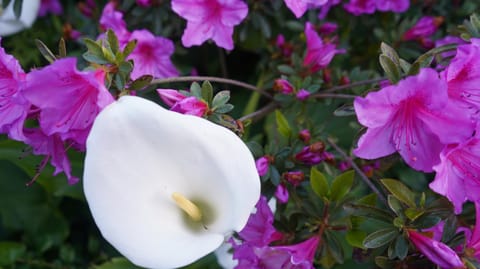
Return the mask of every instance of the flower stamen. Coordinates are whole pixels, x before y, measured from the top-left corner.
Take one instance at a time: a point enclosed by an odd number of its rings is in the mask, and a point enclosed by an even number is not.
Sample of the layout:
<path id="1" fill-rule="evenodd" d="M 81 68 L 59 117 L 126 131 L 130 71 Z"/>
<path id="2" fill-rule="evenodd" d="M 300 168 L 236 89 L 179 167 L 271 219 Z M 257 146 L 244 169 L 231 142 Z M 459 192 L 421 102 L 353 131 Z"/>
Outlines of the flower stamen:
<path id="1" fill-rule="evenodd" d="M 180 207 L 192 220 L 196 222 L 200 222 L 202 219 L 202 213 L 199 207 L 182 195 L 176 192 L 174 192 L 173 194 L 172 192 L 172 197 L 178 207 Z"/>

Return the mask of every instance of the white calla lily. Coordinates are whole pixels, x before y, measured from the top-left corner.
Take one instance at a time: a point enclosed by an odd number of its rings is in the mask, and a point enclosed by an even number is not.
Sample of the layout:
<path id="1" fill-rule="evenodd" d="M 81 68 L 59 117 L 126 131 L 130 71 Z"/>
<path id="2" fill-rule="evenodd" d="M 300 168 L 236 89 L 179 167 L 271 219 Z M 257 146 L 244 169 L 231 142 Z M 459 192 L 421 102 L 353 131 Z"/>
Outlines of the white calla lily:
<path id="1" fill-rule="evenodd" d="M 6 36 L 20 31 L 23 29 L 31 27 L 37 16 L 40 5 L 41 0 L 23 0 L 22 9 L 18 18 L 15 16 L 14 9 L 14 0 L 12 0 L 4 10 L 1 10 L 1 5 L 3 1 L 0 0 L 0 36 Z"/>
<path id="2" fill-rule="evenodd" d="M 186 265 L 215 250 L 232 231 L 239 231 L 244 227 L 260 195 L 260 182 L 253 157 L 244 143 L 233 133 L 227 129 L 200 118 L 169 111 L 150 101 L 139 97 L 124 96 L 104 109 L 97 117 L 88 138 L 84 175 L 84 190 L 92 215 L 103 236 L 121 253 L 137 265 L 150 268 L 173 268 Z"/>

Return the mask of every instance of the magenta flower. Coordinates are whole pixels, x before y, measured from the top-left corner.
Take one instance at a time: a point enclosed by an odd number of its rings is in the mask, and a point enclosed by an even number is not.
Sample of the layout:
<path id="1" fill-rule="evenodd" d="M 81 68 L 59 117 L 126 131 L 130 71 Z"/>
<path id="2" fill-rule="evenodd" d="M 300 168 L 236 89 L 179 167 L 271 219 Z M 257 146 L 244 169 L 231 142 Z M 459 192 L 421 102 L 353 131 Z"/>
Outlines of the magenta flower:
<path id="1" fill-rule="evenodd" d="M 443 243 L 432 239 L 412 230 L 408 230 L 409 239 L 416 248 L 431 261 L 439 266 L 443 269 L 451 269 L 466 268 L 458 255 L 457 255 L 455 251 Z"/>
<path id="2" fill-rule="evenodd" d="M 331 34 L 335 32 L 338 28 L 338 25 L 335 23 L 329 22 L 325 22 L 320 26 L 318 31 L 319 31 L 320 34 L 325 35 Z"/>
<path id="3" fill-rule="evenodd" d="M 307 22 L 305 26 L 305 31 L 307 46 L 307 50 L 306 55 L 303 62 L 303 66 L 308 67 L 312 73 L 316 72 L 326 67 L 331 61 L 335 55 L 341 53 L 345 53 L 345 50 L 340 50 L 336 49 L 336 45 L 329 43 L 324 43 L 318 34 L 315 30 L 311 23 Z"/>
<path id="4" fill-rule="evenodd" d="M 182 42 L 184 46 L 189 47 L 196 45 L 200 45 L 210 38 L 219 46 L 228 50 L 232 50 L 234 46 L 232 37 L 233 33 L 233 27 L 239 24 L 247 15 L 248 11 L 248 7 L 242 0 L 172 0 L 172 8 L 178 15 L 187 20 L 187 25 L 182 37 Z"/>
<path id="5" fill-rule="evenodd" d="M 290 10 L 294 13 L 297 18 L 300 18 L 308 9 L 313 8 L 319 7 L 327 3 L 329 1 L 327 0 L 284 0 L 285 3 Z"/>
<path id="6" fill-rule="evenodd" d="M 327 3 L 320 7 L 320 11 L 318 15 L 318 18 L 321 20 L 325 19 L 325 18 L 328 14 L 328 13 L 333 6 L 340 4 L 341 0 L 329 0 Z"/>
<path id="7" fill-rule="evenodd" d="M 23 97 L 23 91 L 25 84 L 25 78 L 26 76 L 19 63 L 14 57 L 6 53 L 4 49 L 0 45 L 0 133 L 6 133 L 11 139 L 18 140 L 24 140 L 23 129 L 23 125 L 30 107 L 30 103 Z"/>
<path id="8" fill-rule="evenodd" d="M 267 157 L 265 156 L 263 156 L 256 160 L 256 166 L 259 176 L 263 176 L 267 174 L 269 166 L 269 161 Z"/>
<path id="9" fill-rule="evenodd" d="M 460 37 L 452 36 L 446 36 L 446 37 L 439 39 L 435 41 L 435 47 L 440 47 L 445 45 L 458 44 L 456 45 L 466 44 L 466 42 L 462 39 Z M 456 50 L 450 50 L 452 51 L 448 51 L 441 53 L 441 55 L 443 58 L 454 57 L 456 54 Z"/>
<path id="10" fill-rule="evenodd" d="M 41 0 L 40 8 L 38 12 L 38 16 L 42 17 L 45 16 L 49 13 L 53 14 L 58 15 L 62 14 L 63 10 L 61 3 L 60 4 L 59 0 Z"/>
<path id="11" fill-rule="evenodd" d="M 295 155 L 296 160 L 308 165 L 315 165 L 331 157 L 325 150 L 325 146 L 323 142 L 317 142 L 313 144 L 308 146 L 303 147 L 303 148 L 300 152 Z"/>
<path id="12" fill-rule="evenodd" d="M 417 21 L 417 23 L 404 33 L 402 37 L 403 40 L 413 40 L 427 38 L 434 34 L 437 30 L 439 26 L 443 23 L 443 19 L 442 17 L 438 17 L 424 16 Z"/>
<path id="13" fill-rule="evenodd" d="M 284 94 L 290 94 L 294 92 L 294 87 L 287 81 L 289 80 L 281 79 L 277 79 L 274 81 L 273 88 L 274 90 L 280 92 Z"/>
<path id="14" fill-rule="evenodd" d="M 304 129 L 300 131 L 298 135 L 299 139 L 303 141 L 305 143 L 309 143 L 311 138 L 311 135 L 309 130 L 308 129 Z"/>
<path id="15" fill-rule="evenodd" d="M 303 101 L 307 100 L 310 95 L 310 92 L 304 89 L 301 89 L 297 92 L 296 97 L 297 99 L 301 101 Z"/>
<path id="16" fill-rule="evenodd" d="M 278 202 L 283 204 L 288 202 L 289 196 L 288 190 L 285 185 L 281 183 L 277 187 L 274 194 Z"/>
<path id="17" fill-rule="evenodd" d="M 377 4 L 377 0 L 350 0 L 350 2 L 344 5 L 344 9 L 353 14 L 357 16 L 363 14 L 373 14 L 376 10 Z"/>
<path id="18" fill-rule="evenodd" d="M 143 75 L 151 75 L 156 78 L 161 78 L 177 76 L 179 73 L 171 61 L 170 58 L 174 51 L 174 46 L 172 41 L 163 37 L 155 36 L 147 30 L 137 30 L 132 32 L 129 40 L 137 40 L 137 44 L 135 48 L 128 58 L 134 60 L 134 68 L 131 74 L 132 79 L 135 79 Z"/>
<path id="19" fill-rule="evenodd" d="M 438 77 L 437 72 L 431 69 L 422 69 L 418 75 L 401 80 L 398 84 L 386 87 L 377 92 L 371 92 L 365 98 L 357 97 L 354 102 L 354 106 L 359 122 L 368 128 L 367 132 L 358 140 L 358 147 L 354 150 L 354 154 L 364 159 L 374 159 L 388 155 L 398 151 L 406 163 L 415 169 L 431 173 L 433 166 L 440 162 L 439 155 L 445 144 L 461 142 L 471 136 L 474 126 L 467 113 L 449 102 L 446 83 Z"/>
<path id="20" fill-rule="evenodd" d="M 123 19 L 123 14 L 116 10 L 116 5 L 114 2 L 110 2 L 105 5 L 100 18 L 100 26 L 104 32 L 110 29 L 115 33 L 121 45 L 125 45 L 130 37 L 130 33 L 127 29 L 126 23 Z"/>
<path id="21" fill-rule="evenodd" d="M 480 126 L 477 126 L 475 136 L 462 143 L 449 145 L 440 153 L 440 163 L 432 168 L 436 173 L 434 181 L 430 184 L 430 188 L 436 192 L 447 197 L 453 204 L 457 214 L 461 213 L 463 203 L 468 200 L 480 203 Z"/>
<path id="22" fill-rule="evenodd" d="M 468 44 L 459 46 L 455 57 L 447 68 L 443 74 L 448 84 L 448 93 L 450 98 L 460 106 L 471 111 L 472 115 L 476 118 L 479 118 L 480 104 L 480 68 L 478 64 L 478 60 L 480 57 L 480 39 L 471 39 L 472 44 Z"/>
<path id="23" fill-rule="evenodd" d="M 404 12 L 408 9 L 410 4 L 410 0 L 377 0 L 376 2 L 376 6 L 378 10 L 383 11 L 390 11 L 398 13 Z"/>
<path id="24" fill-rule="evenodd" d="M 40 129 L 26 129 L 24 130 L 26 138 L 24 142 L 32 147 L 34 154 L 39 155 L 45 155 L 45 157 L 41 164 L 40 170 L 47 164 L 48 160 L 55 169 L 53 175 L 56 175 L 62 172 L 64 172 L 67 178 L 69 184 L 75 184 L 80 180 L 76 177 L 72 176 L 71 171 L 71 167 L 62 138 L 58 134 L 54 134 L 50 136 L 45 135 Z"/>
<path id="25" fill-rule="evenodd" d="M 136 0 L 136 4 L 143 7 L 148 7 L 152 5 L 152 0 Z"/>
<path id="26" fill-rule="evenodd" d="M 167 89 L 157 89 L 158 94 L 159 94 L 161 99 L 169 106 L 171 111 L 174 111 L 182 114 L 186 114 L 201 117 L 208 111 L 208 106 L 206 103 L 194 96 L 188 97 L 175 90 Z"/>
<path id="27" fill-rule="evenodd" d="M 44 135 L 51 136 L 57 133 L 63 141 L 68 140 L 72 140 L 80 145 L 84 145 L 89 131 L 97 114 L 106 106 L 114 101 L 112 96 L 105 87 L 104 82 L 104 73 L 100 70 L 96 72 L 86 72 L 78 71 L 76 67 L 76 58 L 63 58 L 42 69 L 34 70 L 29 73 L 27 79 L 27 85 L 24 91 L 25 98 L 34 105 L 40 109 L 39 123 Z"/>
<path id="28" fill-rule="evenodd" d="M 269 207 L 265 196 L 261 196 L 256 206 L 256 212 L 253 214 L 251 214 L 245 227 L 239 232 L 239 236 L 248 244 L 252 246 L 261 247 L 267 246 L 269 244 L 282 238 L 284 236 L 276 230 L 273 225 L 274 217 L 272 210 Z"/>

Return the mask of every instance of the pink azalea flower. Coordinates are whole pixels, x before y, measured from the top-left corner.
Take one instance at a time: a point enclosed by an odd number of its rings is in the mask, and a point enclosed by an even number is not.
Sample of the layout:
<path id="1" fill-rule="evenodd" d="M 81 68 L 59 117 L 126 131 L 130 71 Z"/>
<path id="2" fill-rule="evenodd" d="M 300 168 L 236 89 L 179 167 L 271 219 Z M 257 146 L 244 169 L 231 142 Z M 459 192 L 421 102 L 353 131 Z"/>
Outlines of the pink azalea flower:
<path id="1" fill-rule="evenodd" d="M 304 129 L 300 131 L 298 135 L 299 139 L 303 141 L 303 142 L 308 144 L 309 143 L 311 138 L 311 134 L 309 130 L 308 129 Z"/>
<path id="2" fill-rule="evenodd" d="M 285 3 L 290 10 L 294 13 L 297 18 L 300 18 L 308 9 L 322 6 L 328 2 L 328 0 L 284 0 Z"/>
<path id="3" fill-rule="evenodd" d="M 110 29 L 115 33 L 121 45 L 125 45 L 128 41 L 130 37 L 130 33 L 127 29 L 126 23 L 123 19 L 123 14 L 116 10 L 116 5 L 114 2 L 110 2 L 105 5 L 100 18 L 100 26 L 104 32 Z M 102 38 L 102 34 L 101 36 L 98 38 Z"/>
<path id="4" fill-rule="evenodd" d="M 308 165 L 316 165 L 329 158 L 330 157 L 325 150 L 325 145 L 321 142 L 317 142 L 311 145 L 307 146 L 306 146 L 298 153 L 294 156 L 296 160 Z"/>
<path id="5" fill-rule="evenodd" d="M 477 126 L 475 136 L 462 143 L 449 145 L 440 153 L 440 163 L 432 168 L 436 173 L 434 181 L 430 184 L 430 188 L 436 192 L 447 197 L 453 204 L 457 214 L 461 213 L 463 203 L 467 200 L 480 202 L 480 126 Z"/>
<path id="6" fill-rule="evenodd" d="M 391 11 L 399 13 L 404 12 L 408 9 L 410 4 L 410 0 L 377 0 L 376 2 L 376 6 L 378 10 L 383 11 Z"/>
<path id="7" fill-rule="evenodd" d="M 287 81 L 289 80 L 281 79 L 276 79 L 274 82 L 273 89 L 276 91 L 278 91 L 284 94 L 290 94 L 294 92 L 294 87 Z"/>
<path id="8" fill-rule="evenodd" d="M 462 39 L 460 37 L 452 36 L 446 36 L 446 37 L 439 39 L 435 41 L 435 47 L 439 47 L 447 45 L 458 44 L 456 45 L 466 44 L 466 42 Z M 456 50 L 450 50 L 452 51 L 448 51 L 441 53 L 442 58 L 454 57 L 456 54 Z"/>
<path id="9" fill-rule="evenodd" d="M 267 174 L 269 166 L 269 161 L 267 157 L 265 156 L 263 156 L 256 160 L 256 166 L 259 176 L 263 176 Z"/>
<path id="10" fill-rule="evenodd" d="M 480 109 L 480 97 L 479 93 L 480 89 L 480 67 L 478 64 L 478 60 L 480 57 L 480 39 L 471 39 L 472 44 L 462 45 L 458 47 L 456 56 L 451 62 L 443 74 L 448 84 L 448 91 L 449 97 L 453 100 L 460 106 L 471 111 L 472 115 L 476 118 L 480 117 L 479 113 Z"/>
<path id="11" fill-rule="evenodd" d="M 68 140 L 72 140 L 80 145 L 84 145 L 89 131 L 97 114 L 106 106 L 115 100 L 104 86 L 104 72 L 100 70 L 96 72 L 87 71 L 83 72 L 76 69 L 76 58 L 63 58 L 41 69 L 31 71 L 28 75 L 27 80 L 27 85 L 24 91 L 25 98 L 40 110 L 39 123 L 44 135 L 51 136 L 57 133 L 63 141 Z"/>
<path id="12" fill-rule="evenodd" d="M 307 100 L 310 95 L 310 92 L 304 89 L 301 89 L 297 92 L 296 97 L 297 99 L 301 101 L 303 101 Z"/>
<path id="13" fill-rule="evenodd" d="M 443 243 L 432 239 L 412 230 L 408 230 L 408 235 L 410 240 L 415 247 L 424 255 L 431 261 L 439 266 L 443 269 L 451 269 L 466 268 L 458 255 L 457 255 L 455 251 Z"/>
<path id="14" fill-rule="evenodd" d="M 322 24 L 319 29 L 319 33 L 323 35 L 328 35 L 333 33 L 338 29 L 338 25 L 335 23 L 330 22 L 326 22 Z"/>
<path id="15" fill-rule="evenodd" d="M 25 83 L 25 76 L 26 76 L 19 63 L 14 57 L 6 53 L 4 49 L 0 45 L 0 133 L 6 133 L 11 139 L 18 140 L 24 140 L 23 129 L 23 125 L 30 107 L 30 103 L 25 99 L 22 93 Z"/>
<path id="16" fill-rule="evenodd" d="M 161 99 L 169 106 L 171 111 L 174 111 L 179 113 L 184 114 L 192 115 L 200 117 L 204 116 L 208 110 L 208 106 L 206 103 L 194 96 L 188 97 L 175 90 L 167 89 L 157 89 L 157 93 L 159 94 Z"/>
<path id="17" fill-rule="evenodd" d="M 182 37 L 182 42 L 184 46 L 189 47 L 196 45 L 200 45 L 210 38 L 219 46 L 228 50 L 232 50 L 234 46 L 232 37 L 233 33 L 233 27 L 239 24 L 247 15 L 248 11 L 248 7 L 242 0 L 172 0 L 172 8 L 178 15 L 187 20 L 187 25 Z"/>
<path id="18" fill-rule="evenodd" d="M 59 15 L 63 13 L 63 9 L 61 3 L 60 4 L 59 0 L 41 0 L 41 3 L 40 8 L 38 14 L 38 16 L 42 17 L 47 15 L 47 13 L 56 14 L 54 15 Z"/>
<path id="19" fill-rule="evenodd" d="M 350 0 L 350 2 L 344 5 L 345 10 L 357 16 L 363 14 L 373 14 L 376 10 L 377 4 L 377 0 Z"/>
<path id="20" fill-rule="evenodd" d="M 178 76 L 178 72 L 170 59 L 171 56 L 174 52 L 174 47 L 173 42 L 168 39 L 154 35 L 147 30 L 134 30 L 130 36 L 130 40 L 137 40 L 137 44 L 135 48 L 128 58 L 134 60 L 134 68 L 131 74 L 132 79 L 135 79 L 143 75 L 151 75 L 156 78 L 161 78 Z"/>
<path id="21" fill-rule="evenodd" d="M 417 23 L 404 33 L 402 37 L 403 40 L 414 40 L 418 39 L 427 38 L 434 34 L 437 30 L 439 26 L 443 23 L 443 19 L 442 17 L 438 17 L 424 16 L 417 21 Z"/>
<path id="22" fill-rule="evenodd" d="M 308 67 L 312 73 L 316 72 L 326 67 L 331 61 L 335 55 L 340 53 L 344 53 L 346 51 L 336 49 L 336 45 L 329 43 L 324 43 L 318 34 L 313 27 L 311 23 L 307 22 L 305 26 L 305 31 L 307 46 L 307 50 L 305 58 L 303 62 L 303 66 Z"/>
<path id="23" fill-rule="evenodd" d="M 374 159 L 392 154 L 397 151 L 412 168 L 430 173 L 433 166 L 440 162 L 439 155 L 445 144 L 461 142 L 471 136 L 474 126 L 467 113 L 449 102 L 446 82 L 440 79 L 436 71 L 432 69 L 422 69 L 418 75 L 401 80 L 398 84 L 386 87 L 377 92 L 371 92 L 365 98 L 359 97 L 355 98 L 354 106 L 359 122 L 368 128 L 367 132 L 358 140 L 358 147 L 353 151 L 356 156 L 367 159 Z"/>
<path id="24" fill-rule="evenodd" d="M 279 184 L 276 189 L 274 194 L 278 202 L 283 204 L 288 202 L 289 196 L 288 190 L 284 184 Z"/>
<path id="25" fill-rule="evenodd" d="M 144 7 L 148 7 L 152 5 L 152 0 L 136 0 L 137 5 Z"/>
<path id="26" fill-rule="evenodd" d="M 67 178 L 69 184 L 75 184 L 80 180 L 76 177 L 72 176 L 71 171 L 71 167 L 62 138 L 58 134 L 54 134 L 49 136 L 45 135 L 40 129 L 25 129 L 26 138 L 24 142 L 29 145 L 33 148 L 33 153 L 37 155 L 47 155 L 41 165 L 43 166 L 49 161 L 55 169 L 53 176 L 63 172 L 64 172 Z"/>
<path id="27" fill-rule="evenodd" d="M 239 232 L 239 236 L 247 243 L 252 246 L 262 247 L 267 245 L 282 238 L 282 234 L 277 231 L 273 226 L 274 216 L 272 211 L 269 207 L 265 196 L 261 196 L 256 206 L 256 212 L 253 214 L 251 214 L 245 227 Z"/>
<path id="28" fill-rule="evenodd" d="M 341 0 L 329 0 L 327 3 L 320 7 L 320 11 L 318 15 L 318 18 L 321 20 L 325 19 L 325 18 L 328 14 L 329 10 L 334 6 L 340 4 Z"/>

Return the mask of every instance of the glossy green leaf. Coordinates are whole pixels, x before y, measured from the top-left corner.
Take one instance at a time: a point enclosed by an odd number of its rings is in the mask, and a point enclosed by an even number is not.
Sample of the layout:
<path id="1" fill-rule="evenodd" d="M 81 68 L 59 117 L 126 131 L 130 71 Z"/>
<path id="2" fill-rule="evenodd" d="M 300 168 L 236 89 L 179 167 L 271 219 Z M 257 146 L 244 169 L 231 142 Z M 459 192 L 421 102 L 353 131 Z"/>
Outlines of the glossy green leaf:
<path id="1" fill-rule="evenodd" d="M 398 235 L 398 229 L 394 228 L 387 228 L 379 230 L 378 230 L 370 234 L 364 239 L 363 244 L 366 248 L 377 248 L 388 244 L 394 240 Z"/>
<path id="2" fill-rule="evenodd" d="M 395 84 L 399 81 L 401 77 L 399 65 L 397 65 L 387 56 L 383 54 L 379 56 L 380 65 L 381 65 L 386 75 L 393 84 Z"/>
<path id="3" fill-rule="evenodd" d="M 194 96 L 201 100 L 202 97 L 202 89 L 199 83 L 195 82 L 193 82 L 190 87 L 190 92 L 191 96 Z"/>
<path id="4" fill-rule="evenodd" d="M 359 248 L 365 248 L 363 244 L 363 242 L 367 235 L 365 231 L 361 230 L 350 230 L 346 233 L 345 237 L 347 241 L 351 246 Z"/>
<path id="5" fill-rule="evenodd" d="M 277 127 L 278 132 L 283 136 L 287 138 L 291 136 L 292 131 L 290 126 L 287 120 L 280 110 L 275 110 L 275 115 Z"/>
<path id="6" fill-rule="evenodd" d="M 129 87 L 129 90 L 140 90 L 150 85 L 151 81 L 153 80 L 153 76 L 149 75 L 144 75 L 136 79 L 132 82 L 131 83 Z"/>
<path id="7" fill-rule="evenodd" d="M 355 172 L 353 170 L 349 170 L 349 171 L 343 173 L 335 178 L 332 183 L 331 188 L 330 197 L 332 201 L 338 201 L 342 199 L 349 191 L 351 188 L 353 184 Z"/>
<path id="8" fill-rule="evenodd" d="M 370 218 L 387 223 L 392 223 L 394 217 L 389 212 L 379 208 L 367 205 L 349 204 L 345 204 L 343 207 L 347 214 L 348 214 L 361 217 Z"/>
<path id="9" fill-rule="evenodd" d="M 213 95 L 213 87 L 210 82 L 206 80 L 206 81 L 203 82 L 201 88 L 201 94 L 202 98 L 206 103 L 210 105 L 212 103 Z"/>
<path id="10" fill-rule="evenodd" d="M 212 108 L 216 108 L 224 105 L 229 101 L 230 97 L 230 91 L 226 90 L 225 90 L 217 93 L 213 98 L 212 104 Z"/>
<path id="11" fill-rule="evenodd" d="M 392 47 L 387 44 L 383 42 L 382 42 L 380 47 L 382 54 L 386 56 L 391 59 L 394 64 L 398 66 L 400 63 L 400 59 L 397 53 Z"/>
<path id="12" fill-rule="evenodd" d="M 41 40 L 37 39 L 35 39 L 35 43 L 37 47 L 42 55 L 49 63 L 53 63 L 56 59 L 56 57 L 51 51 Z"/>
<path id="13" fill-rule="evenodd" d="M 108 29 L 107 33 L 107 37 L 108 43 L 113 54 L 117 54 L 117 53 L 119 50 L 119 42 L 117 37 L 114 32 L 110 29 Z"/>
<path id="14" fill-rule="evenodd" d="M 329 191 L 329 187 L 328 182 L 326 178 L 317 168 L 313 167 L 312 167 L 310 171 L 310 184 L 313 190 L 318 197 L 322 198 L 327 197 L 327 195 Z"/>
<path id="15" fill-rule="evenodd" d="M 416 207 L 415 200 L 415 194 L 406 186 L 401 182 L 397 180 L 391 179 L 382 179 L 381 181 L 382 183 L 388 190 L 396 198 L 404 203 L 410 207 Z"/>
<path id="16" fill-rule="evenodd" d="M 411 208 L 407 208 L 405 211 L 405 216 L 411 220 L 413 221 L 415 220 L 422 215 L 423 215 L 424 211 L 423 209 Z"/>

